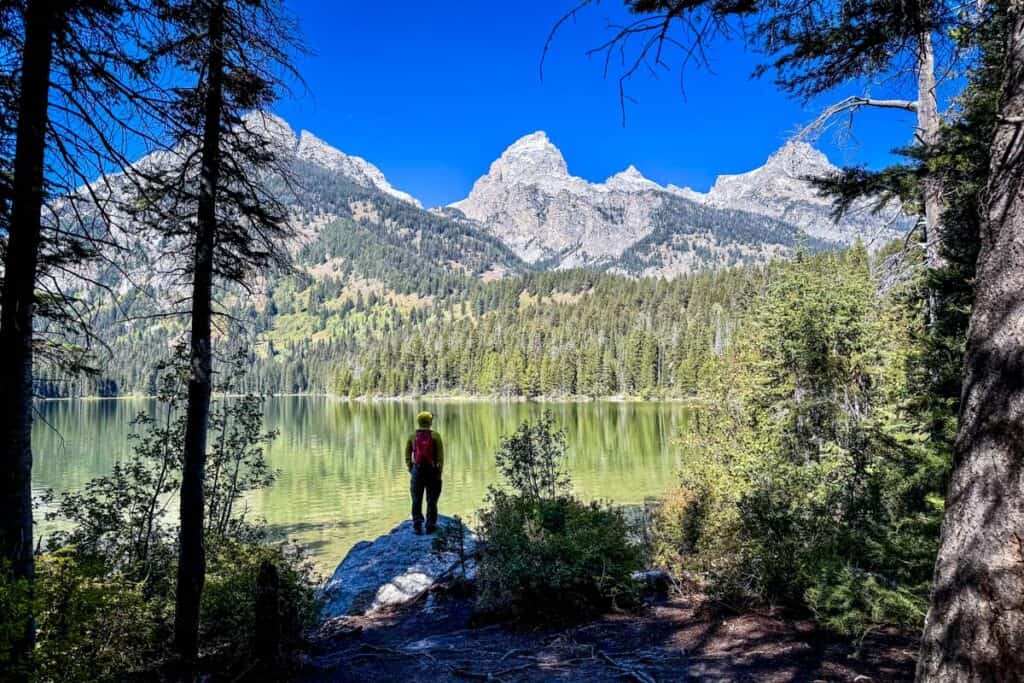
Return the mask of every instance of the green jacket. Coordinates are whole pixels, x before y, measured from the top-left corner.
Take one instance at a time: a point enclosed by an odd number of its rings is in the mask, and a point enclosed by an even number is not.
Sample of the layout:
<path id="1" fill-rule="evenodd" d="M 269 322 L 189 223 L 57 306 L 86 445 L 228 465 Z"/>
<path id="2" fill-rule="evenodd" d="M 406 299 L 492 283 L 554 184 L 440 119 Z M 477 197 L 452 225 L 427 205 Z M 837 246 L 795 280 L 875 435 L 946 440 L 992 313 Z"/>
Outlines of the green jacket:
<path id="1" fill-rule="evenodd" d="M 430 430 L 435 446 L 435 459 L 437 468 L 439 472 L 443 470 L 444 460 L 444 445 L 440 435 L 437 431 Z M 408 439 L 405 448 L 405 459 L 408 471 L 411 471 L 413 466 L 413 441 L 415 437 L 415 432 Z"/>

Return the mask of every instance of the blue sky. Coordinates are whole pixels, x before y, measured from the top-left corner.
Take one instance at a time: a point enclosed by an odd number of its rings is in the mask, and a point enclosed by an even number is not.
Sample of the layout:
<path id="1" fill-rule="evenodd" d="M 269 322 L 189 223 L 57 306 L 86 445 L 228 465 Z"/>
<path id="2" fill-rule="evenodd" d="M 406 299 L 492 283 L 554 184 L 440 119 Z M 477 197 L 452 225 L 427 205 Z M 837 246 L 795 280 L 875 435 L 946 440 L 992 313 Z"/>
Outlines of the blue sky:
<path id="1" fill-rule="evenodd" d="M 349 154 L 361 155 L 380 167 L 393 184 L 433 206 L 461 199 L 502 150 L 517 138 L 535 130 L 545 130 L 565 156 L 572 173 L 597 182 L 633 163 L 651 179 L 706 190 L 718 174 L 743 172 L 759 165 L 802 123 L 809 121 L 826 101 L 860 92 L 855 86 L 836 91 L 834 97 L 804 106 L 778 91 L 769 78 L 749 78 L 759 59 L 736 42 L 712 45 L 713 71 L 687 69 L 685 98 L 680 91 L 678 70 L 655 79 L 639 75 L 628 88 L 636 103 L 627 105 L 627 121 L 623 128 L 615 78 L 602 78 L 602 61 L 584 54 L 608 35 L 607 23 L 624 17 L 619 0 L 607 0 L 564 27 L 554 43 L 541 82 L 538 69 L 544 41 L 552 25 L 576 0 L 521 0 L 513 3 L 392 0 L 389 4 L 298 0 L 288 4 L 299 17 L 307 45 L 315 53 L 298 61 L 308 87 L 275 109 L 297 129 L 307 129 Z M 881 111 L 862 114 L 853 130 L 856 137 L 841 144 L 827 137 L 818 144 L 835 163 L 882 165 L 891 159 L 889 150 L 910 140 L 913 118 L 908 112 Z"/>

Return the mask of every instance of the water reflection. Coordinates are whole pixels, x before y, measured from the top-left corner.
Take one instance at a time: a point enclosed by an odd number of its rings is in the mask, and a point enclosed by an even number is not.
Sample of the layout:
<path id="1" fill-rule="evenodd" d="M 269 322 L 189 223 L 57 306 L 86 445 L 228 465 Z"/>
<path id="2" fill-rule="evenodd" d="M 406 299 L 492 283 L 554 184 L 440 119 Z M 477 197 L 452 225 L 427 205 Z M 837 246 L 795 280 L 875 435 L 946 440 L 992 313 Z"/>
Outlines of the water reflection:
<path id="1" fill-rule="evenodd" d="M 408 514 L 408 480 L 401 452 L 418 410 L 429 409 L 446 441 L 445 489 L 441 501 L 441 513 L 471 516 L 483 500 L 487 487 L 498 480 L 493 456 L 501 435 L 509 433 L 523 420 L 549 409 L 568 434 L 569 466 L 577 492 L 584 497 L 632 503 L 662 492 L 671 482 L 676 463 L 672 439 L 689 416 L 689 408 L 679 404 L 546 404 L 495 402 L 350 402 L 321 397 L 279 397 L 267 401 L 267 426 L 281 432 L 267 455 L 281 475 L 273 488 L 252 494 L 245 502 L 247 509 L 290 537 L 308 546 L 322 568 L 329 571 L 354 542 L 383 533 Z M 131 417 L 141 410 L 152 410 L 152 402 L 121 400 L 42 403 L 34 430 L 34 483 L 36 490 L 51 487 L 59 491 L 80 487 L 91 478 L 108 473 L 114 462 L 128 455 L 127 437 Z"/>

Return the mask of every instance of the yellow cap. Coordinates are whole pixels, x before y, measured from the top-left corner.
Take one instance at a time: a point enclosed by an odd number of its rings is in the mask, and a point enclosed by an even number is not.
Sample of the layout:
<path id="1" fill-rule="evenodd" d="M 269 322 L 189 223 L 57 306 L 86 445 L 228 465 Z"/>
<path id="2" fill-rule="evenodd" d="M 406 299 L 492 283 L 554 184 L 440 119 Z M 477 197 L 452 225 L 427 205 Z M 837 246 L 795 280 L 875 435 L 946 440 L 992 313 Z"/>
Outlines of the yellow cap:
<path id="1" fill-rule="evenodd" d="M 423 411 L 418 414 L 416 419 L 419 427 L 425 429 L 430 428 L 432 424 L 433 419 L 433 415 L 427 411 Z"/>

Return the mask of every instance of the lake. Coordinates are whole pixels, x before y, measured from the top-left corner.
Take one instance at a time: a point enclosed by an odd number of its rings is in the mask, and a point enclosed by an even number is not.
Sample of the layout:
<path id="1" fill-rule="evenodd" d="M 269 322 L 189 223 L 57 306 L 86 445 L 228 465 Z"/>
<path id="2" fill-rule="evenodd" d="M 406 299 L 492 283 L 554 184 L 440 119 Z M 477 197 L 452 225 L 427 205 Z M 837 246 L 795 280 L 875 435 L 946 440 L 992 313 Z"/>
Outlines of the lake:
<path id="1" fill-rule="evenodd" d="M 440 504 L 441 514 L 461 514 L 470 524 L 490 485 L 499 483 L 494 458 L 501 435 L 512 433 L 520 422 L 550 410 L 567 434 L 569 469 L 576 493 L 585 498 L 632 504 L 662 493 L 672 484 L 677 464 L 675 436 L 691 415 L 692 408 L 682 403 L 621 403 L 603 402 L 552 404 L 473 401 L 348 402 L 326 397 L 271 397 L 266 404 L 266 425 L 281 432 L 268 451 L 268 460 L 281 474 L 273 487 L 251 494 L 245 502 L 251 516 L 264 518 L 272 527 L 307 547 L 322 572 L 330 572 L 354 543 L 384 533 L 409 515 L 408 479 L 402 451 L 418 410 L 430 410 L 435 416 L 434 428 L 442 434 L 446 448 L 444 488 Z M 39 404 L 34 431 L 34 489 L 63 491 L 80 487 L 92 478 L 108 474 L 114 462 L 129 455 L 127 438 L 132 416 L 153 406 L 148 400 L 49 401 Z M 40 523 L 39 531 L 46 533 L 46 523 Z"/>

